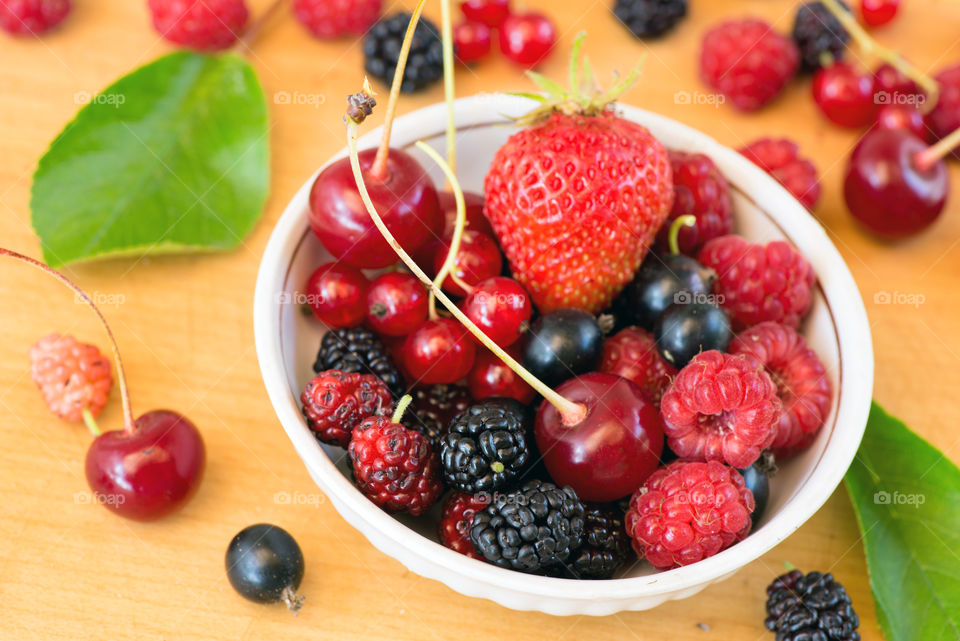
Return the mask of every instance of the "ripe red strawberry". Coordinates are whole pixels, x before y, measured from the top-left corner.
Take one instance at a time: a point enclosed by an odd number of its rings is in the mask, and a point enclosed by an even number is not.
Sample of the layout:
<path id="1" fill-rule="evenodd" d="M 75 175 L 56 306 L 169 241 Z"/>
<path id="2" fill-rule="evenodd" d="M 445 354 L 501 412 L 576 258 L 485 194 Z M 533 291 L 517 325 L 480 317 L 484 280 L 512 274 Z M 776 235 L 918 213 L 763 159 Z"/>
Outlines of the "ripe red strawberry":
<path id="1" fill-rule="evenodd" d="M 509 262 L 514 277 L 528 290 L 541 314 L 560 308 L 576 308 L 595 313 L 607 307 L 637 270 L 670 210 L 673 198 L 672 173 L 666 149 L 642 126 L 619 117 L 607 102 L 633 84 L 635 73 L 601 97 L 584 97 L 576 87 L 568 91 L 547 91 L 555 104 L 542 107 L 521 120 L 532 125 L 512 135 L 496 154 L 485 180 L 486 212 Z M 542 78 L 533 73 L 534 79 L 548 90 Z"/>

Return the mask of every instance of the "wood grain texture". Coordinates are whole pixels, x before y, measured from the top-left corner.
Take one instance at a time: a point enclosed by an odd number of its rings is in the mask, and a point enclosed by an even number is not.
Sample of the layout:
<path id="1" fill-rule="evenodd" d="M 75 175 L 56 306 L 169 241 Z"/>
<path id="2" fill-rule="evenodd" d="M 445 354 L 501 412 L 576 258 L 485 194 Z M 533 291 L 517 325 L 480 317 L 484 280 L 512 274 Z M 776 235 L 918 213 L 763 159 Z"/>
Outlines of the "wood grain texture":
<path id="1" fill-rule="evenodd" d="M 47 412 L 29 378 L 26 350 L 41 334 L 66 331 L 105 346 L 105 337 L 92 318 L 62 287 L 15 263 L 0 263 L 0 299 L 4 357 L 0 362 L 0 412 L 4 453 L 0 461 L 0 639 L 486 639 L 504 637 L 533 640 L 590 638 L 759 641 L 773 638 L 762 626 L 764 588 L 787 560 L 802 568 L 831 570 L 846 584 L 863 620 L 863 639 L 879 639 L 858 532 L 843 488 L 793 536 L 731 579 L 689 599 L 642 613 L 562 618 L 519 612 L 460 596 L 438 583 L 418 577 L 374 549 L 338 516 L 309 478 L 274 416 L 262 384 L 254 352 L 251 306 L 259 256 L 285 203 L 315 168 L 344 144 L 340 117 L 344 96 L 360 86 L 362 61 L 358 43 L 313 41 L 285 10 L 272 21 L 249 55 L 269 96 L 291 95 L 290 104 L 271 104 L 272 192 L 264 218 L 239 249 L 228 253 L 110 261 L 69 267 L 67 272 L 104 304 L 124 354 L 136 409 L 172 407 L 186 414 L 201 428 L 209 450 L 209 468 L 199 494 L 183 512 L 158 524 L 131 524 L 87 503 L 82 460 L 90 438 L 82 427 L 61 424 Z M 558 20 L 562 46 L 543 71 L 562 77 L 567 49 L 577 31 L 588 30 L 587 49 L 598 75 L 629 68 L 640 54 L 647 55 L 643 78 L 623 101 L 670 115 L 736 148 L 759 136 L 791 136 L 823 172 L 824 197 L 816 213 L 854 272 L 870 314 L 877 356 L 876 398 L 951 457 L 960 460 L 956 392 L 960 355 L 956 315 L 960 305 L 956 276 L 960 269 L 960 202 L 955 193 L 939 223 L 920 237 L 895 246 L 879 243 L 855 228 L 841 201 L 840 186 L 845 158 L 859 135 L 827 125 L 809 98 L 809 80 L 796 81 L 775 105 L 749 116 L 699 100 L 705 92 L 696 75 L 696 56 L 703 29 L 725 16 L 764 15 L 786 32 L 796 3 L 781 0 L 693 1 L 692 15 L 668 38 L 645 46 L 616 24 L 606 1 L 529 1 Z M 39 156 L 77 109 L 75 95 L 102 89 L 123 73 L 170 50 L 151 29 L 143 0 L 76 0 L 74 13 L 60 30 L 42 41 L 0 39 L 0 245 L 39 256 L 28 213 L 30 177 Z M 228 539 L 243 526 L 262 521 L 278 523 L 298 537 L 307 558 L 306 606 L 300 616 L 246 602 L 233 593 L 224 575 L 223 556 Z M 960 4 L 952 0 L 909 0 L 896 22 L 876 34 L 883 42 L 897 46 L 923 69 L 935 70 L 960 59 Z M 518 71 L 498 56 L 457 74 L 458 94 L 530 88 Z M 440 87 L 402 102 L 402 112 L 442 100 Z M 104 426 L 120 426 L 119 402 L 114 398 L 101 420 Z M 883 293 L 913 295 L 919 304 L 880 304 Z M 301 498 L 300 505 L 278 502 L 278 492 Z M 675 93 L 690 92 L 691 104 L 678 104 Z M 426 15 L 438 19 L 439 3 L 431 1 Z M 950 174 L 958 186 L 960 171 L 955 163 Z M 257 13 L 267 0 L 250 1 Z"/>

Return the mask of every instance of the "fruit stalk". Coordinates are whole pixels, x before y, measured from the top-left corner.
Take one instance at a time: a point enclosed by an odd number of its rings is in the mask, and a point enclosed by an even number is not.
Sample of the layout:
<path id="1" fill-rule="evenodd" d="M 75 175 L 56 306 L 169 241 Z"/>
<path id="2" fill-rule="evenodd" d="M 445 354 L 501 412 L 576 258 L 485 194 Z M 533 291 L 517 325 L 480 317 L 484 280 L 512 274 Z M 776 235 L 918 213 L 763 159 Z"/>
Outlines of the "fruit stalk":
<path id="1" fill-rule="evenodd" d="M 0 256 L 6 256 L 17 260 L 33 267 L 55 278 L 68 288 L 94 311 L 104 328 L 109 339 L 112 352 L 116 364 L 122 403 L 125 428 L 126 434 L 132 434 L 135 430 L 135 422 L 133 417 L 123 365 L 116 340 L 104 316 L 88 295 L 62 273 L 37 260 L 8 249 L 0 247 Z"/>
<path id="2" fill-rule="evenodd" d="M 445 259 L 432 284 L 429 295 L 429 319 L 437 319 L 435 290 L 441 288 L 444 281 L 448 275 L 453 276 L 452 272 L 461 243 L 465 222 L 465 203 L 462 191 L 455 181 L 450 184 L 454 193 L 457 211 L 455 225 L 448 252 Z M 442 160 L 434 150 L 420 141 L 416 146 L 426 153 L 439 165 L 443 166 Z M 450 175 L 454 175 L 452 167 L 450 167 Z"/>
<path id="3" fill-rule="evenodd" d="M 923 171 L 929 170 L 936 162 L 950 154 L 952 150 L 960 145 L 960 127 L 925 150 L 917 154 L 915 158 L 916 165 Z"/>
<path id="4" fill-rule="evenodd" d="M 680 254 L 678 235 L 679 237 L 679 231 L 682 226 L 693 227 L 696 223 L 696 217 L 692 215 L 683 215 L 676 218 L 669 229 L 668 239 L 669 249 L 671 254 Z"/>
<path id="5" fill-rule="evenodd" d="M 383 221 L 376 209 L 367 191 L 359 162 L 357 144 L 357 123 L 348 117 L 347 121 L 347 138 L 351 163 L 360 196 L 375 225 L 399 257 L 417 278 L 425 285 L 453 316 L 479 340 L 558 410 L 565 425 L 572 426 L 578 424 L 585 418 L 587 411 L 585 406 L 566 399 L 540 381 L 495 343 L 462 312 L 424 272 L 401 246 Z M 458 201 L 462 201 L 462 192 L 454 175 L 435 151 L 432 158 L 438 162 L 457 194 Z M 419 147 L 429 155 L 433 150 L 418 142 Z"/>
<path id="6" fill-rule="evenodd" d="M 453 103 L 455 94 L 454 87 L 454 65 L 452 23 L 450 0 L 441 0 L 441 21 L 443 56 L 444 90 L 448 121 L 446 133 L 446 143 L 447 163 L 455 176 L 456 172 L 456 130 Z"/>

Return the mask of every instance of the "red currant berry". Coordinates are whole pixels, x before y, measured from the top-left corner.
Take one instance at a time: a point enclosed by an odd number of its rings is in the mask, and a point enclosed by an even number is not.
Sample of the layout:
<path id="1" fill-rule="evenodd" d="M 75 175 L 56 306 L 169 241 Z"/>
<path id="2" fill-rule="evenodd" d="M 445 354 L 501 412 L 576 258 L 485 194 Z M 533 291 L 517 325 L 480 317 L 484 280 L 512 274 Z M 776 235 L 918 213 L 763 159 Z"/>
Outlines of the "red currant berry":
<path id="1" fill-rule="evenodd" d="M 551 51 L 557 41 L 557 32 L 552 22 L 544 15 L 534 12 L 529 12 L 509 16 L 504 20 L 500 30 L 499 38 L 500 48 L 503 55 L 513 62 L 526 67 L 535 67 L 545 59 Z"/>
<path id="2" fill-rule="evenodd" d="M 370 284 L 368 280 L 358 269 L 342 263 L 327 263 L 317 268 L 310 277 L 306 285 L 306 299 L 316 317 L 331 329 L 336 329 L 355 326 L 363 320 L 366 314 L 366 295 Z"/>
<path id="3" fill-rule="evenodd" d="M 480 22 L 466 21 L 456 26 L 453 31 L 454 45 L 457 58 L 464 64 L 470 64 L 486 56 L 491 48 L 491 34 L 488 26 Z"/>
<path id="4" fill-rule="evenodd" d="M 464 192 L 465 212 L 465 229 L 484 233 L 492 237 L 496 236 L 491 225 L 484 214 L 484 207 L 485 203 L 483 195 L 471 192 Z M 441 212 L 446 216 L 445 235 L 451 235 L 454 231 L 456 220 L 456 203 L 454 194 L 446 191 L 438 193 L 438 198 Z"/>
<path id="5" fill-rule="evenodd" d="M 879 108 L 874 126 L 875 129 L 901 129 L 909 131 L 922 140 L 927 141 L 928 132 L 925 126 L 923 115 L 916 106 L 905 104 L 884 104 Z"/>
<path id="6" fill-rule="evenodd" d="M 532 402 L 537 393 L 530 386 L 494 354 L 482 347 L 476 358 L 473 368 L 469 372 L 467 381 L 471 396 L 478 401 L 493 397 L 505 397 L 512 398 L 525 405 Z M 519 361 L 521 357 L 517 346 L 512 346 L 506 350 L 513 358 Z"/>
<path id="7" fill-rule="evenodd" d="M 815 74 L 812 87 L 814 100 L 828 119 L 838 125 L 851 128 L 863 127 L 874 121 L 877 107 L 874 97 L 874 78 L 872 74 L 860 71 L 848 62 L 838 62 L 829 67 L 821 69 Z"/>
<path id="8" fill-rule="evenodd" d="M 460 8 L 467 20 L 478 22 L 483 24 L 491 28 L 499 27 L 507 17 L 510 11 L 509 6 L 509 0 L 466 0 L 460 3 Z"/>
<path id="9" fill-rule="evenodd" d="M 498 246 L 490 236 L 467 229 L 463 234 L 452 272 L 458 279 L 470 286 L 474 286 L 491 277 L 501 273 L 503 259 Z M 443 241 L 439 250 L 434 254 L 433 265 L 434 273 L 439 273 L 448 253 L 452 236 L 446 236 Z M 442 284 L 442 289 L 455 296 L 463 296 L 468 293 L 448 276 Z"/>
<path id="10" fill-rule="evenodd" d="M 874 82 L 878 103 L 894 103 L 904 101 L 906 96 L 918 96 L 923 94 L 916 83 L 890 64 L 884 62 L 874 73 Z"/>
<path id="11" fill-rule="evenodd" d="M 474 364 L 476 352 L 475 343 L 462 325 L 451 319 L 439 318 L 435 320 L 428 320 L 407 337 L 403 347 L 403 359 L 407 370 L 417 384 L 453 383 L 465 377 Z"/>
<path id="12" fill-rule="evenodd" d="M 462 308 L 467 317 L 498 345 L 505 347 L 516 342 L 527 328 L 532 315 L 532 304 L 526 290 L 516 281 L 508 277 L 495 276 L 479 283 L 463 302 Z"/>
<path id="13" fill-rule="evenodd" d="M 860 5 L 861 18 L 866 26 L 875 27 L 883 25 L 891 21 L 897 14 L 900 4 L 900 0 L 861 0 Z"/>
<path id="14" fill-rule="evenodd" d="M 405 336 L 414 330 L 426 320 L 428 312 L 428 296 L 423 286 L 414 275 L 404 272 L 389 272 L 376 277 L 371 283 L 366 295 L 367 317 L 370 327 L 381 334 L 389 336 Z"/>

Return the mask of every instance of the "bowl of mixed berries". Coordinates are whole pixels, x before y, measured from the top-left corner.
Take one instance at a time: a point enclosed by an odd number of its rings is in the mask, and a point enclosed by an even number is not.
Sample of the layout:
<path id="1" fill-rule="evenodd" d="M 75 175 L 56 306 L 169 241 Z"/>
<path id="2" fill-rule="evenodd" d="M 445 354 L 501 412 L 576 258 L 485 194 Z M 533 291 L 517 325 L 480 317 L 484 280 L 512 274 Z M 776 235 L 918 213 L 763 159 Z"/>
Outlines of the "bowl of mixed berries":
<path id="1" fill-rule="evenodd" d="M 820 225 L 779 183 L 744 157 L 702 133 L 660 115 L 614 102 L 633 77 L 604 93 L 575 65 L 569 90 L 540 79 L 545 96 L 479 95 L 414 111 L 357 140 L 357 128 L 376 103 L 367 89 L 348 99 L 346 150 L 319 169 L 293 198 L 275 228 L 261 263 L 255 302 L 255 335 L 264 382 L 281 423 L 315 481 L 341 515 L 377 547 L 415 572 L 462 592 L 517 609 L 600 615 L 689 596 L 758 558 L 804 523 L 837 488 L 861 441 L 872 394 L 873 360 L 868 321 L 854 279 Z"/>

